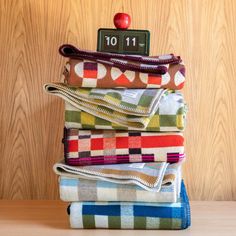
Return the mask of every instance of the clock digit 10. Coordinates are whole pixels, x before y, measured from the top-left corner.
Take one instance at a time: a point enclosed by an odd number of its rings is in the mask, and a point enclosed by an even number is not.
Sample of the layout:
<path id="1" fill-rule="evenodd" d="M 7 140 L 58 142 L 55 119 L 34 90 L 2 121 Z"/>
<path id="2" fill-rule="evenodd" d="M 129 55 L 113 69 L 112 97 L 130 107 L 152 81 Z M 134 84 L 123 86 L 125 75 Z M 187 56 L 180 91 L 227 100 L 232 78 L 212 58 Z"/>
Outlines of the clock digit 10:
<path id="1" fill-rule="evenodd" d="M 113 36 L 112 37 L 108 36 L 105 36 L 106 41 L 106 45 L 108 46 L 112 45 L 110 46 L 115 46 L 119 44 L 117 44 L 118 40 L 117 37 Z"/>

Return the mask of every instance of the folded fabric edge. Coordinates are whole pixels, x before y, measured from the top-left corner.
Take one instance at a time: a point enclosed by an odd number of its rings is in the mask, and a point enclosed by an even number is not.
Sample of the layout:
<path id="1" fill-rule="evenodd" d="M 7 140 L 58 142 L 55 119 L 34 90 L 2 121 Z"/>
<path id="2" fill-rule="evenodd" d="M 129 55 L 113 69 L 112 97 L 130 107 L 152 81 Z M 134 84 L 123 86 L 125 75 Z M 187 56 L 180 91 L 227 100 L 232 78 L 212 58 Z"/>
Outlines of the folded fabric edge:
<path id="1" fill-rule="evenodd" d="M 184 183 L 183 179 L 181 182 L 181 201 L 180 203 L 182 204 L 181 209 L 181 227 L 179 228 L 171 228 L 165 227 L 162 229 L 182 230 L 187 228 L 191 225 L 191 221 L 190 208 L 189 201 L 186 189 Z M 74 220 L 72 221 L 71 211 L 71 207 L 73 207 L 79 204 L 80 202 L 72 202 L 74 203 L 69 204 L 68 209 L 67 207 L 67 212 L 70 218 L 71 227 L 74 228 L 83 228 L 81 223 L 82 223 L 83 219 L 83 214 L 82 216 L 80 212 L 82 209 L 82 204 L 79 208 L 80 209 L 76 214 L 76 219 L 72 219 Z M 104 203 L 106 207 L 107 202 L 102 203 L 102 202 L 82 202 L 80 203 L 83 204 L 93 205 L 92 206 L 91 210 L 94 206 L 94 205 L 98 205 L 98 207 L 103 206 Z M 136 205 L 155 206 L 155 203 L 149 203 L 135 202 L 134 204 Z M 156 203 L 158 207 L 159 206 L 168 206 L 171 208 L 173 203 Z M 118 206 L 123 204 L 126 205 L 130 203 L 126 202 L 114 202 L 113 205 L 118 205 Z M 81 226 L 79 227 L 76 226 L 72 223 L 78 224 L 77 221 L 80 221 L 79 225 Z M 157 227 L 158 228 L 153 227 L 151 228 L 154 229 L 160 229 Z M 137 229 L 144 229 L 144 228 L 134 228 Z M 125 228 L 128 229 L 133 229 L 131 228 Z M 145 218 L 145 213 L 143 215 Z M 94 228 L 100 228 L 98 227 L 94 226 L 96 227 Z M 150 228 L 146 228 L 145 229 L 149 229 Z M 107 227 L 104 228 L 108 228 L 108 225 Z"/>

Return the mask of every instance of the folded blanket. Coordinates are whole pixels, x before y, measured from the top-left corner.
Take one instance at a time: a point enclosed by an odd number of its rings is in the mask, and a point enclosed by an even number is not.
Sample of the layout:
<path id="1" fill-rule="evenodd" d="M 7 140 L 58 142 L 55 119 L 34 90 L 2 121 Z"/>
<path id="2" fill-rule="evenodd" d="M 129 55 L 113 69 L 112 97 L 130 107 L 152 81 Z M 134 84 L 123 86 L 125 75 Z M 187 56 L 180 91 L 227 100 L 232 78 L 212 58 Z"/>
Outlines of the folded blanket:
<path id="1" fill-rule="evenodd" d="M 176 203 L 155 203 L 133 202 L 73 202 L 68 208 L 69 217 L 71 228 L 83 228 L 87 229 L 96 228 L 123 229 L 184 229 L 190 226 L 191 222 L 189 201 L 184 184 L 182 182 L 180 197 Z"/>
<path id="2" fill-rule="evenodd" d="M 62 162 L 60 163 L 56 163 L 53 168 L 56 174 L 76 178 L 84 178 L 96 180 L 103 180 L 114 183 L 125 184 L 134 184 L 148 191 L 160 191 L 162 185 L 169 184 L 174 182 L 176 177 L 176 170 L 181 164 L 181 162 L 173 164 L 168 173 L 165 176 L 166 169 L 169 164 L 164 162 L 139 163 L 125 164 L 103 165 L 81 166 L 76 167 L 67 165 Z"/>
<path id="3" fill-rule="evenodd" d="M 128 127 L 141 129 L 145 129 L 152 118 L 158 109 L 160 101 L 163 95 L 167 95 L 171 91 L 166 91 L 162 89 L 135 89 L 131 90 L 125 89 L 87 89 L 70 87 L 64 84 L 60 83 L 54 83 L 50 84 L 45 84 L 45 91 L 50 94 L 58 96 L 62 98 L 74 106 L 78 109 L 88 113 L 96 117 L 99 117 L 114 123 Z"/>
<path id="4" fill-rule="evenodd" d="M 186 117 L 186 111 L 187 111 L 185 103 L 183 99 L 183 96 L 180 92 L 176 91 L 175 92 L 167 95 L 161 98 L 158 110 L 156 112 L 151 118 L 146 128 L 136 127 L 130 125 L 126 126 L 120 122 L 116 123 L 110 121 L 110 120 L 98 117 L 99 116 L 92 115 L 90 111 L 86 112 L 79 109 L 73 104 L 68 102 L 65 103 L 65 124 L 66 128 L 91 129 L 104 129 L 127 130 L 152 131 L 163 131 L 173 132 L 180 131 L 184 130 Z M 115 118 L 112 114 L 110 118 Z"/>
<path id="5" fill-rule="evenodd" d="M 180 161 L 184 158 L 184 139 L 182 133 L 168 133 L 148 132 L 126 131 L 104 130 L 90 130 L 68 129 L 64 128 L 64 139 L 63 137 L 65 160 L 66 164 L 71 165 L 88 165 L 111 164 L 119 163 L 140 162 L 155 162 L 162 161 L 172 163 Z"/>
<path id="6" fill-rule="evenodd" d="M 119 54 L 100 52 L 80 50 L 71 45 L 62 45 L 58 51 L 64 56 L 70 58 L 64 69 L 65 82 L 71 85 L 79 87 L 115 88 L 115 87 L 138 88 L 167 88 L 175 90 L 179 90 L 184 86 L 185 78 L 185 68 L 180 57 L 175 56 L 172 54 L 153 57 L 149 57 L 137 55 L 131 55 Z"/>
<path id="7" fill-rule="evenodd" d="M 166 184 L 162 184 L 159 192 L 147 191 L 137 185 L 131 184 L 128 185 L 113 183 L 101 180 L 92 180 L 77 178 L 67 177 L 62 175 L 59 178 L 60 200 L 71 202 L 78 201 L 125 201 L 138 202 L 136 201 L 145 202 L 175 202 L 179 196 L 180 191 L 181 173 L 181 166 L 178 168 L 172 168 L 172 165 L 169 165 L 165 171 L 165 175 L 173 174 L 175 176 L 175 180 L 171 183 Z"/>

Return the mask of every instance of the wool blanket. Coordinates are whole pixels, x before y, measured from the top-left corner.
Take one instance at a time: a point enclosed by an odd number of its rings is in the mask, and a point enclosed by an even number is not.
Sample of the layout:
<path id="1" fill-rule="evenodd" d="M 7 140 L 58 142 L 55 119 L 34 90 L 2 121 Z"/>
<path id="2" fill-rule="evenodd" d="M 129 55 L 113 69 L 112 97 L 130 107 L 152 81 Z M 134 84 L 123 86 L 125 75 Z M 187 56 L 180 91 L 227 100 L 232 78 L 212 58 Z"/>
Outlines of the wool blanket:
<path id="1" fill-rule="evenodd" d="M 91 165 L 108 164 L 142 162 L 167 162 L 172 163 L 180 161 L 184 158 L 184 139 L 182 133 L 171 133 L 149 132 L 127 131 L 105 130 L 89 130 L 69 129 L 65 128 L 63 141 L 64 145 L 65 164 L 76 166 L 85 165 Z"/>
<path id="2" fill-rule="evenodd" d="M 158 110 L 156 112 L 152 117 L 146 128 L 135 128 L 130 126 L 126 126 L 116 123 L 110 121 L 91 114 L 91 113 L 83 111 L 79 109 L 75 106 L 68 102 L 65 103 L 65 125 L 67 128 L 90 129 L 104 129 L 127 130 L 149 131 L 174 132 L 183 131 L 185 127 L 186 119 L 187 108 L 185 103 L 183 99 L 183 95 L 177 91 L 174 93 L 169 94 L 161 99 Z"/>
<path id="3" fill-rule="evenodd" d="M 58 96 L 62 98 L 74 106 L 78 109 L 83 111 L 96 117 L 99 117 L 108 121 L 127 127 L 139 129 L 145 129 L 152 118 L 158 109 L 160 102 L 161 98 L 166 94 L 166 95 L 170 92 L 162 89 L 91 89 L 79 88 L 71 87 L 61 83 L 53 83 L 45 85 L 45 91 L 50 94 Z"/>
<path id="4" fill-rule="evenodd" d="M 174 182 L 176 177 L 176 169 L 182 164 L 181 162 L 173 164 L 168 173 L 165 175 L 169 163 L 163 162 L 138 163 L 126 164 L 102 165 L 80 166 L 70 166 L 63 163 L 65 162 L 61 162 L 55 164 L 53 168 L 56 174 L 76 178 L 84 178 L 96 180 L 102 180 L 114 183 L 125 184 L 134 184 L 148 191 L 153 191 L 155 192 L 160 191 L 162 185 L 169 184 Z"/>
<path id="5" fill-rule="evenodd" d="M 101 52 L 90 51 L 78 49 L 71 45 L 62 45 L 59 50 L 60 54 L 65 57 L 70 58 L 66 65 L 63 73 L 65 82 L 70 85 L 81 87 L 113 88 L 117 87 L 136 88 L 167 88 L 175 90 L 178 90 L 183 88 L 185 80 L 185 67 L 180 57 L 171 54 L 151 57 L 136 55 L 130 55 Z"/>
<path id="6" fill-rule="evenodd" d="M 80 228 L 89 229 L 98 228 L 121 229 L 165 229 L 169 230 L 182 229 L 189 227 L 191 223 L 190 208 L 188 197 L 184 184 L 182 182 L 180 197 L 176 203 L 158 203 L 136 202 L 74 202 L 69 206 L 67 210 L 69 217 L 71 228 Z"/>
<path id="7" fill-rule="evenodd" d="M 109 201 L 115 201 L 146 202 L 176 202 L 180 192 L 181 174 L 181 167 L 177 168 L 172 168 L 172 165 L 169 165 L 165 171 L 165 175 L 174 174 L 176 179 L 171 183 L 161 185 L 160 191 L 156 192 L 152 191 L 147 191 L 140 187 L 136 185 L 132 184 L 127 185 L 114 183 L 101 180 L 97 180 L 85 179 L 69 177 L 63 175 L 59 176 L 59 185 L 60 199 L 64 201 L 72 202 L 79 201 L 96 201 L 100 202 Z"/>

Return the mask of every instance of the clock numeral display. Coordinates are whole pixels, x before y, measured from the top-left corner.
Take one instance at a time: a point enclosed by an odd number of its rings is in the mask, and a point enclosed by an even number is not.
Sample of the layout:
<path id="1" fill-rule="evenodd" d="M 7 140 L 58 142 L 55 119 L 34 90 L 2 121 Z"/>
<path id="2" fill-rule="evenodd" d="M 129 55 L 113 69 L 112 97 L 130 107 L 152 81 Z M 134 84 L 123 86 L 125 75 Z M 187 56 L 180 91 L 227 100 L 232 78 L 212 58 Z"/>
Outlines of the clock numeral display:
<path id="1" fill-rule="evenodd" d="M 130 30 L 110 29 L 102 28 L 98 30 L 98 37 L 97 50 L 99 51 L 115 53 L 129 54 L 144 55 L 149 55 L 149 47 L 150 35 L 149 31 L 145 30 Z"/>
<path id="2" fill-rule="evenodd" d="M 118 49 L 119 45 L 119 38 L 118 36 L 106 35 L 104 36 L 105 40 L 105 45 L 104 45 L 106 49 Z"/>
<path id="3" fill-rule="evenodd" d="M 139 38 L 135 36 L 125 36 L 124 41 L 124 50 L 133 51 L 137 51 L 138 49 L 139 43 L 138 45 L 139 41 L 138 38 L 139 40 Z"/>
<path id="4" fill-rule="evenodd" d="M 116 46 L 117 44 L 117 37 L 113 36 L 112 37 L 108 36 L 105 36 L 107 46 L 111 46 L 109 45 Z"/>

